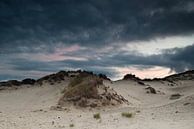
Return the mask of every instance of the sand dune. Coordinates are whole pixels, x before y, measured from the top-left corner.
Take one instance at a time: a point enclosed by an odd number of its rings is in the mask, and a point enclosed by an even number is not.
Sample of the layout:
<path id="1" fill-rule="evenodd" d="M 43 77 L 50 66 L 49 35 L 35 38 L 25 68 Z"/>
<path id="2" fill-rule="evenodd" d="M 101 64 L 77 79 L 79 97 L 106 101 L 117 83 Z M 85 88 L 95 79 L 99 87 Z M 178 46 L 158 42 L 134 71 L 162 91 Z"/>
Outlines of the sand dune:
<path id="1" fill-rule="evenodd" d="M 63 94 L 62 91 L 69 83 L 69 79 L 66 78 L 58 82 L 44 81 L 40 84 L 36 84 L 33 86 L 27 85 L 23 85 L 16 89 L 5 89 L 0 91 L 0 129 L 66 129 L 70 128 L 81 129 L 112 129 L 116 128 L 123 129 L 192 129 L 194 128 L 194 80 L 175 80 L 173 86 L 169 85 L 173 83 L 165 80 L 153 81 L 141 81 L 146 85 L 141 85 L 135 80 L 121 80 L 113 82 L 106 80 L 103 81 L 105 86 L 112 88 L 119 94 L 129 101 L 129 104 L 118 105 L 113 107 L 83 108 L 76 107 L 72 105 L 69 105 L 61 111 L 55 110 L 51 110 L 51 107 L 56 105 Z M 156 90 L 157 94 L 148 93 L 146 89 L 149 85 Z M 170 97 L 174 94 L 181 94 L 180 98 L 171 100 Z M 123 113 L 132 113 L 132 117 L 128 118 L 121 115 Z M 100 119 L 93 118 L 94 113 L 100 113 Z"/>

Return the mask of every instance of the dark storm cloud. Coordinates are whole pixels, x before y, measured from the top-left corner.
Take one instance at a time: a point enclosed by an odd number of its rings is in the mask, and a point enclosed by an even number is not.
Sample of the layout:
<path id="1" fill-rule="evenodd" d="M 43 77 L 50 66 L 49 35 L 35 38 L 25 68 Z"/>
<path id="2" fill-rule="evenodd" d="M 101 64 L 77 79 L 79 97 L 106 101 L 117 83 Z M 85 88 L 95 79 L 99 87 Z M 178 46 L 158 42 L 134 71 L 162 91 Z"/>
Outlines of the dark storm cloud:
<path id="1" fill-rule="evenodd" d="M 192 53 L 194 53 L 194 45 L 183 48 L 177 48 L 168 50 L 164 50 L 162 54 L 146 56 L 133 52 L 129 52 L 123 51 L 116 47 L 112 49 L 107 49 L 108 47 L 112 47 L 116 44 L 125 47 L 125 43 L 129 43 L 133 41 L 143 41 L 163 37 L 189 35 L 194 33 L 194 4 L 193 0 L 0 0 L 0 61 L 0 79 L 20 77 L 31 71 L 45 72 L 51 72 L 71 68 L 75 69 L 80 68 L 97 72 L 107 73 L 108 75 L 112 76 L 117 72 L 111 67 L 123 67 L 131 65 L 140 65 L 139 69 L 156 66 L 160 66 L 169 67 L 173 70 L 180 71 L 187 69 L 193 69 L 194 65 Z M 89 59 L 87 60 L 81 61 L 70 59 L 66 59 L 63 61 L 45 61 L 37 59 L 35 57 L 37 53 L 47 55 L 56 53 L 55 49 L 64 45 L 66 47 L 74 45 L 77 44 L 79 50 L 61 53 L 61 56 L 77 57 Z M 20 53 L 24 53 L 29 55 L 28 58 L 21 57 Z M 79 47 L 83 47 L 87 49 L 80 50 Z M 9 73 L 6 72 L 9 70 L 14 70 Z"/>
<path id="2" fill-rule="evenodd" d="M 169 58 L 170 58 L 173 65 L 171 67 L 175 69 L 176 71 L 180 72 L 186 69 L 194 69 L 194 55 L 193 57 L 194 49 L 194 45 L 193 45 L 183 48 L 176 49 L 172 50 L 174 54 L 171 54 L 171 55 L 167 54 L 167 56 L 169 55 Z"/>
<path id="3" fill-rule="evenodd" d="M 71 44 L 76 43 L 87 46 L 88 45 L 95 45 L 101 46 L 109 43 L 118 42 L 126 42 L 136 40 L 147 40 L 162 36 L 181 35 L 189 34 L 194 32 L 194 10 L 189 5 L 194 2 L 191 0 L 138 0 L 72 0 L 0 0 L 0 48 L 1 53 L 24 51 L 20 46 L 28 46 L 32 52 L 36 52 L 36 46 L 47 44 L 49 46 L 60 42 L 66 44 Z M 13 44 L 15 48 L 12 48 Z"/>

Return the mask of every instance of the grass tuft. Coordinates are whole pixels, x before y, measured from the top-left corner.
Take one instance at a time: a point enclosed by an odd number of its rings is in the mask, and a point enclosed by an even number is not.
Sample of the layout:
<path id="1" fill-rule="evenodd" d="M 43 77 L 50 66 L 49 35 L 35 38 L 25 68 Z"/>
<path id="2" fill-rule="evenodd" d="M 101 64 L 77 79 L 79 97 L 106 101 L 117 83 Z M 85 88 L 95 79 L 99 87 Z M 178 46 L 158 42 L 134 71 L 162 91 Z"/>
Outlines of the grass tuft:
<path id="1" fill-rule="evenodd" d="M 69 85 L 68 84 L 68 88 L 64 90 L 64 94 L 66 98 L 71 98 L 75 96 L 90 98 L 92 98 L 98 95 L 97 87 L 95 86 L 100 85 L 102 84 L 102 80 L 100 78 L 93 76 L 84 77 L 86 76 L 83 77 L 79 76 L 77 77 L 71 81 Z"/>
<path id="2" fill-rule="evenodd" d="M 73 87 L 78 84 L 82 82 L 84 78 L 80 76 L 76 76 L 73 80 L 70 81 L 69 86 L 69 87 Z"/>
<path id="3" fill-rule="evenodd" d="M 69 127 L 74 127 L 74 124 L 70 124 Z"/>
<path id="4" fill-rule="evenodd" d="M 101 118 L 100 113 L 97 113 L 92 116 L 96 119 L 100 119 Z"/>
<path id="5" fill-rule="evenodd" d="M 131 113 L 124 112 L 121 114 L 123 117 L 130 118 L 134 115 Z"/>

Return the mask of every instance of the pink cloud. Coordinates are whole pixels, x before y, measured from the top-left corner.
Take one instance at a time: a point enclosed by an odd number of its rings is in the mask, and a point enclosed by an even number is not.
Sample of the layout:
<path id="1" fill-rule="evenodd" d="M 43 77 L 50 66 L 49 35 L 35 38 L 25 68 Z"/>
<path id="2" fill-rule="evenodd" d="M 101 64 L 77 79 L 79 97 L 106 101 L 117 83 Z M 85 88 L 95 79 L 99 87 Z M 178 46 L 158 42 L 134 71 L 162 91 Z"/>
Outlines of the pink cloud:
<path id="1" fill-rule="evenodd" d="M 53 53 L 55 54 L 47 54 L 49 55 L 41 54 L 37 54 L 33 55 L 34 57 L 34 59 L 44 61 L 59 61 L 68 60 L 83 61 L 87 61 L 87 59 L 83 57 L 69 56 L 61 55 L 57 53 Z"/>
<path id="2" fill-rule="evenodd" d="M 55 51 L 55 52 L 63 54 L 63 53 L 70 52 L 75 52 L 76 51 L 85 49 L 85 48 L 80 46 L 76 44 L 75 45 L 69 46 L 68 47 L 62 46 L 56 48 Z"/>
<path id="3" fill-rule="evenodd" d="M 65 47 L 63 46 L 55 48 L 54 52 L 52 53 L 38 53 L 32 54 L 24 53 L 19 57 L 21 57 L 32 60 L 47 61 L 58 61 L 69 60 L 81 61 L 85 61 L 89 60 L 85 57 L 77 56 L 69 56 L 64 54 L 68 53 L 72 53 L 80 50 L 86 49 L 82 47 L 81 47 L 78 45 L 73 45 L 71 46 Z"/>

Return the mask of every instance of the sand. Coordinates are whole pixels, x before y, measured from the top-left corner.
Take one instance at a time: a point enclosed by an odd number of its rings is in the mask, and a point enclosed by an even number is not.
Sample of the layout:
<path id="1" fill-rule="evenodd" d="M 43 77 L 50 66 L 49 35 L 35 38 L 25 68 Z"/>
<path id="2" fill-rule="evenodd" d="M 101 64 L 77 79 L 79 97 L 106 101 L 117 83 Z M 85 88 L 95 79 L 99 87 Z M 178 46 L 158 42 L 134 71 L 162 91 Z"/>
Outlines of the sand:
<path id="1" fill-rule="evenodd" d="M 134 81 L 128 80 L 123 81 L 118 81 L 111 83 L 108 81 L 104 81 L 104 84 L 111 87 L 129 101 L 129 105 L 125 104 L 120 106 L 94 109 L 86 108 L 77 108 L 68 105 L 66 109 L 62 111 L 50 110 L 50 106 L 55 106 L 62 94 L 61 92 L 64 87 L 68 85 L 68 80 L 52 85 L 46 82 L 41 86 L 37 85 L 33 86 L 29 86 L 25 85 L 15 90 L 0 90 L 0 129 L 69 129 L 67 128 L 76 129 L 194 129 L 194 81 L 176 81 L 177 85 L 171 86 L 169 82 L 159 81 L 143 82 L 146 84 L 156 89 L 157 94 L 146 93 L 146 86 L 141 85 Z M 171 100 L 169 99 L 171 95 L 177 93 L 181 94 L 180 99 Z M 127 118 L 120 115 L 124 112 L 128 112 L 133 114 L 131 118 Z M 97 119 L 93 118 L 94 113 L 100 113 L 101 118 Z"/>

